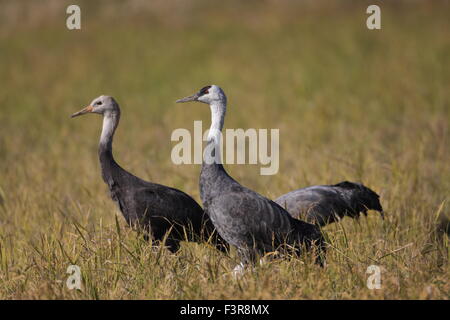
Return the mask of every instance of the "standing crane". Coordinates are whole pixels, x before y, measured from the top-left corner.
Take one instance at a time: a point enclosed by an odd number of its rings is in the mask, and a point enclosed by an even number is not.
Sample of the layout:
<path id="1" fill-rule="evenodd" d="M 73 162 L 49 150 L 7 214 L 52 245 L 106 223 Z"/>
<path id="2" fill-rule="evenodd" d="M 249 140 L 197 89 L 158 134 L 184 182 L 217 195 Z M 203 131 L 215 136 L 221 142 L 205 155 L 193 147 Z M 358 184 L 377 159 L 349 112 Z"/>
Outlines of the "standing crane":
<path id="1" fill-rule="evenodd" d="M 274 200 L 277 203 L 288 211 L 295 218 L 303 218 L 307 221 L 322 226 L 341 220 L 344 216 L 348 216 L 352 218 L 358 219 L 361 213 L 367 216 L 367 210 L 375 210 L 380 212 L 382 219 L 384 215 L 383 209 L 379 200 L 379 195 L 369 188 L 362 184 L 344 181 L 334 185 L 325 185 L 313 186 L 295 190 L 285 194 Z"/>
<path id="2" fill-rule="evenodd" d="M 71 118 L 91 113 L 101 114 L 103 118 L 103 124 L 98 151 L 101 168 L 102 178 L 109 188 L 111 197 L 117 204 L 129 226 L 136 230 L 144 231 L 144 235 L 147 239 L 151 236 L 155 240 L 161 242 L 165 239 L 165 244 L 171 252 L 177 252 L 180 246 L 180 241 L 187 241 L 202 242 L 210 240 L 219 250 L 225 251 L 228 245 L 220 238 L 206 213 L 194 199 L 182 191 L 162 185 L 145 181 L 128 172 L 115 162 L 112 152 L 112 144 L 115 131 L 119 123 L 121 112 L 118 104 L 113 97 L 102 95 L 92 101 L 90 105 L 78 112 L 72 114 Z"/>
<path id="3" fill-rule="evenodd" d="M 258 256 L 275 251 L 300 253 L 303 244 L 307 249 L 315 246 L 318 250 L 316 262 L 322 265 L 325 248 L 325 242 L 319 227 L 294 218 L 278 204 L 255 192 L 243 186 L 229 176 L 220 161 L 220 140 L 226 111 L 227 99 L 222 89 L 214 84 L 203 88 L 198 92 L 190 96 L 177 100 L 178 104 L 193 101 L 209 104 L 212 118 L 200 176 L 200 195 L 205 209 L 220 235 L 230 244 L 236 247 L 242 263 L 235 268 L 235 272 L 241 272 L 246 265 L 256 263 Z"/>

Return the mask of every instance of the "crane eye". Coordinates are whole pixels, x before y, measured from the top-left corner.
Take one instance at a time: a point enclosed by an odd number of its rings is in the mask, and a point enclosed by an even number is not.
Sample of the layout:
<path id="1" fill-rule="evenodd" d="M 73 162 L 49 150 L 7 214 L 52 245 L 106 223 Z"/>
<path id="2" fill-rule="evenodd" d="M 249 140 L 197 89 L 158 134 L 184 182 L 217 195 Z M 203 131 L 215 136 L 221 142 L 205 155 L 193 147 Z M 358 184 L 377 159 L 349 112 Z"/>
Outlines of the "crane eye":
<path id="1" fill-rule="evenodd" d="M 200 92 L 202 95 L 210 93 L 209 92 L 209 88 L 210 90 L 211 86 L 205 86 L 207 87 L 203 87 L 200 91 Z"/>
<path id="2" fill-rule="evenodd" d="M 97 105 L 101 105 L 103 103 L 101 101 L 97 101 L 96 104 Z"/>

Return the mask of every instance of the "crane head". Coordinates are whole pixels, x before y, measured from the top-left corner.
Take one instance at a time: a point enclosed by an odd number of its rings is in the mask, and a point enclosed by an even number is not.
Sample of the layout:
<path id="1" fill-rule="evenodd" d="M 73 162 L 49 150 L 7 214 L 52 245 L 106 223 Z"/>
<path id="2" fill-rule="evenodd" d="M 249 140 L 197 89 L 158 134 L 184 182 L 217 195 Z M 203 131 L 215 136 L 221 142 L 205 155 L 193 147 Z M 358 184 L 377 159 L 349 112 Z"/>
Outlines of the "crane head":
<path id="1" fill-rule="evenodd" d="M 179 103 L 183 103 L 192 101 L 203 102 L 201 103 L 211 104 L 215 102 L 226 102 L 226 97 L 223 91 L 219 86 L 215 85 L 210 85 L 204 87 L 194 94 L 178 100 L 175 102 Z"/>
<path id="2" fill-rule="evenodd" d="M 113 97 L 109 96 L 102 95 L 94 99 L 88 106 L 77 112 L 71 115 L 72 118 L 75 117 L 90 113 L 104 114 L 108 112 L 116 113 L 119 112 L 119 108 L 117 103 Z"/>

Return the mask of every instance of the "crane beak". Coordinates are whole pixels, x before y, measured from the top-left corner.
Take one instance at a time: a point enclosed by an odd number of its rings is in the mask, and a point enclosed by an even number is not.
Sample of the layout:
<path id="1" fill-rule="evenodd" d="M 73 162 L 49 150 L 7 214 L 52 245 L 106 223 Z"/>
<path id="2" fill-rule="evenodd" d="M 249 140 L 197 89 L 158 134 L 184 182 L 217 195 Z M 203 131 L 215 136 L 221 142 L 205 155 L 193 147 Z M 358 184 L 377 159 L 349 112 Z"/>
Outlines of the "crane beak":
<path id="1" fill-rule="evenodd" d="M 90 105 L 81 110 L 71 115 L 71 119 L 72 118 L 83 115 L 83 114 L 90 113 L 93 111 L 93 107 Z"/>
<path id="2" fill-rule="evenodd" d="M 183 103 L 193 101 L 197 101 L 200 95 L 198 94 L 200 93 L 196 93 L 192 95 L 178 100 L 177 99 L 176 103 Z"/>

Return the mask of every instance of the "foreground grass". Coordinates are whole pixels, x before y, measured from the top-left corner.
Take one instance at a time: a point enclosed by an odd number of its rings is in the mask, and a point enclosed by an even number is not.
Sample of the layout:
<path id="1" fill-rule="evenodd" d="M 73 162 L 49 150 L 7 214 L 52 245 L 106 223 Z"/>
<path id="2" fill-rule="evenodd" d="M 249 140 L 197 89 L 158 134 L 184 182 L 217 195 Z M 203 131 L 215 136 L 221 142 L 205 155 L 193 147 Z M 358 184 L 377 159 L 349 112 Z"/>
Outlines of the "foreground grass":
<path id="1" fill-rule="evenodd" d="M 231 5 L 218 9 L 198 1 L 195 10 L 187 6 L 188 13 L 151 7 L 136 13 L 121 10 L 117 2 L 110 10 L 85 4 L 83 30 L 69 33 L 57 14 L 38 21 L 8 21 L 0 34 L 0 108 L 0 299 L 48 298 L 115 299 L 125 298 L 176 299 L 248 298 L 252 299 L 369 298 L 449 299 L 448 239 L 439 245 L 433 239 L 433 229 L 439 215 L 449 212 L 450 166 L 449 20 L 444 13 L 449 5 L 389 7 L 383 8 L 383 29 L 377 33 L 364 28 L 365 7 L 301 6 L 285 3 L 281 5 Z M 226 257 L 205 245 L 186 244 L 176 256 L 151 246 L 126 227 L 101 181 L 96 151 L 101 122 L 95 115 L 71 121 L 68 116 L 102 93 L 117 97 L 123 112 L 114 147 L 117 160 L 128 170 L 145 179 L 180 188 L 198 199 L 198 166 L 174 166 L 170 159 L 170 133 L 177 128 L 192 129 L 194 120 L 203 120 L 205 129 L 209 124 L 209 111 L 203 105 L 176 106 L 173 101 L 213 82 L 222 86 L 230 96 L 226 128 L 280 128 L 280 172 L 274 176 L 259 176 L 259 166 L 228 165 L 229 172 L 245 185 L 273 198 L 293 189 L 314 184 L 334 183 L 344 179 L 361 181 L 380 192 L 387 215 L 384 221 L 374 214 L 357 222 L 349 220 L 324 228 L 330 242 L 327 267 L 321 270 L 307 259 L 268 263 L 235 282 L 229 275 L 236 262 L 234 253 Z M 72 264 L 80 266 L 84 278 L 82 291 L 66 289 L 67 267 Z M 367 290 L 367 267 L 374 264 L 382 267 L 382 289 Z"/>

